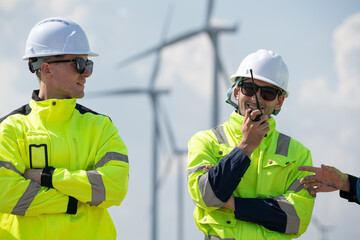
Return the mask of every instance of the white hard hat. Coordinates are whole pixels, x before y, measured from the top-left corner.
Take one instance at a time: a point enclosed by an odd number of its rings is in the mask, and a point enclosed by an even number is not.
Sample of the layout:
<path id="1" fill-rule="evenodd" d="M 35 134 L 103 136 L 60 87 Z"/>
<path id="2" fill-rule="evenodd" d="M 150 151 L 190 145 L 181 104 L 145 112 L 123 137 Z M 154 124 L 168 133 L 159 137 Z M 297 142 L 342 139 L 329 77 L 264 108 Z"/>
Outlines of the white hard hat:
<path id="1" fill-rule="evenodd" d="M 35 58 L 68 54 L 82 54 L 92 56 L 98 56 L 98 54 L 90 51 L 89 43 L 86 35 L 82 28 L 76 23 L 68 19 L 59 17 L 52 18 L 49 18 L 41 21 L 34 26 L 30 32 L 26 44 L 25 55 L 23 56 L 23 60 L 27 60 L 30 58 Z"/>
<path id="2" fill-rule="evenodd" d="M 261 49 L 256 52 L 249 55 L 241 62 L 239 67 L 236 73 L 231 76 L 231 79 L 234 83 L 241 78 L 240 81 L 245 78 L 251 78 L 250 69 L 252 69 L 254 79 L 257 79 L 274 85 L 284 90 L 285 97 L 287 97 L 289 93 L 287 90 L 289 74 L 288 69 L 282 58 L 279 54 L 274 54 L 273 51 Z"/>

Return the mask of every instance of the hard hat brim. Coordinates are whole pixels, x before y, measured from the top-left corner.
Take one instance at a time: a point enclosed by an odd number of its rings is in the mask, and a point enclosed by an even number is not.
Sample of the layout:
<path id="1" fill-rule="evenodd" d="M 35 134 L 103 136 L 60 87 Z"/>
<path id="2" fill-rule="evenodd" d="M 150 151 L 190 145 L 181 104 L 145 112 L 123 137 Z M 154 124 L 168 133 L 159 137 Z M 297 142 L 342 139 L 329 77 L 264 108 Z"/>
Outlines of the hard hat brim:
<path id="1" fill-rule="evenodd" d="M 64 55 L 68 54 L 75 55 L 85 55 L 95 57 L 95 56 L 99 56 L 99 54 L 91 51 L 87 52 L 68 52 L 70 53 L 62 52 L 52 52 L 51 54 L 47 53 L 39 54 L 40 53 L 34 54 L 28 54 L 22 57 L 24 58 L 21 59 L 26 60 L 27 60 L 31 58 L 38 57 L 48 57 L 60 55 Z"/>

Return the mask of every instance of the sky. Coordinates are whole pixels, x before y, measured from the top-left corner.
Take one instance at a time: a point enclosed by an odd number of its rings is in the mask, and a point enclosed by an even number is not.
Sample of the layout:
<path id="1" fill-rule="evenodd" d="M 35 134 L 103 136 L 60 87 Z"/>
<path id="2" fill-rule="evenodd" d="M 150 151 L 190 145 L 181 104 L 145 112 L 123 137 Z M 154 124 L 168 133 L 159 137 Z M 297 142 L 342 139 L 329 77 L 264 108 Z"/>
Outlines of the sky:
<path id="1" fill-rule="evenodd" d="M 0 29 L 2 36 L 0 47 L 0 71 L 2 75 L 0 82 L 0 115 L 4 116 L 13 110 L 29 102 L 32 91 L 38 87 L 37 78 L 27 69 L 27 64 L 23 59 L 26 39 L 32 27 L 41 19 L 57 16 L 67 17 L 80 24 L 87 34 L 92 50 L 101 55 L 91 59 L 95 62 L 93 75 L 86 82 L 86 97 L 77 101 L 97 112 L 110 116 L 128 148 L 130 165 L 130 180 L 128 194 L 121 205 L 109 209 L 117 230 L 118 239 L 150 239 L 152 208 L 151 204 L 153 160 L 153 105 L 148 95 L 104 96 L 96 98 L 94 94 L 110 90 L 148 87 L 156 60 L 160 62 L 155 82 L 156 88 L 171 91 L 166 95 L 158 97 L 158 112 L 161 137 L 159 142 L 158 175 L 158 239 L 178 239 L 179 225 L 179 208 L 183 214 L 183 239 L 202 239 L 202 233 L 197 230 L 192 217 L 194 205 L 187 191 L 186 180 L 186 154 L 173 154 L 172 147 L 186 152 L 188 139 L 195 133 L 212 127 L 213 99 L 212 85 L 213 73 L 213 48 L 207 35 L 202 34 L 164 49 L 158 58 L 153 54 L 120 68 L 120 62 L 132 56 L 155 46 L 166 40 L 204 26 L 208 1 L 134 0 L 103 1 L 57 0 L 48 1 L 38 0 L 0 0 Z M 338 1 L 309 1 L 261 0 L 255 1 L 223 0 L 214 2 L 211 23 L 218 25 L 228 25 L 237 27 L 235 32 L 221 34 L 218 40 L 218 49 L 227 77 L 219 78 L 219 123 L 227 121 L 234 108 L 225 103 L 226 91 L 231 84 L 229 79 L 245 56 L 261 48 L 272 50 L 282 56 L 289 69 L 289 94 L 279 115 L 275 117 L 278 130 L 298 140 L 311 150 L 314 166 L 325 164 L 335 166 L 342 171 L 360 177 L 360 160 L 358 155 L 360 128 L 358 124 L 360 115 L 360 4 L 358 0 Z M 356 204 L 348 203 L 335 192 L 318 194 L 315 204 L 312 220 L 306 232 L 298 239 L 349 239 L 360 235 L 358 224 L 360 209 Z M 168 25 L 168 31 L 163 32 L 165 21 Z M 179 199 L 183 200 L 183 208 L 179 207 Z M 320 232 L 321 226 L 325 226 L 326 232 Z M 165 123 L 168 116 L 170 128 Z"/>

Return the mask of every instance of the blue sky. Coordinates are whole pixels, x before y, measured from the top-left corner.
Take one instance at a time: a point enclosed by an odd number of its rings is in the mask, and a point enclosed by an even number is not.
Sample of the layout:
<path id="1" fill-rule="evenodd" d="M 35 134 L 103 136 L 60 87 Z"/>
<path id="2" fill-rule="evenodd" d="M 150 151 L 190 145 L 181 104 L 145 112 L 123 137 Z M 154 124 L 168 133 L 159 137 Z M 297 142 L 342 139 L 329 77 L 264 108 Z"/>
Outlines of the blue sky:
<path id="1" fill-rule="evenodd" d="M 217 24 L 238 24 L 237 32 L 220 35 L 219 42 L 220 57 L 229 77 L 233 74 L 244 57 L 260 48 L 270 49 L 280 54 L 288 66 L 290 74 L 289 87 L 290 95 L 286 100 L 280 114 L 275 117 L 278 130 L 300 141 L 312 151 L 314 165 L 318 166 L 322 163 L 336 166 L 342 171 L 360 176 L 360 161 L 358 153 L 360 129 L 358 125 L 360 113 L 360 5 L 358 0 L 338 1 L 278 1 L 248 1 L 224 0 L 215 2 L 212 21 Z M 0 28 L 2 35 L 0 50 L 0 68 L 2 75 L 0 86 L 3 91 L 0 97 L 0 115 L 4 115 L 29 101 L 32 89 L 37 88 L 37 79 L 27 70 L 27 64 L 23 59 L 26 38 L 33 25 L 42 19 L 54 16 L 65 16 L 77 22 L 86 30 L 93 51 L 98 52 L 101 56 L 92 59 L 95 63 L 93 74 L 86 84 L 86 92 L 148 86 L 155 59 L 154 54 L 123 68 L 117 67 L 118 62 L 160 43 L 165 18 L 170 23 L 167 38 L 201 27 L 205 24 L 206 0 L 197 1 L 185 0 L 181 1 L 159 0 L 154 1 L 134 0 L 130 1 L 62 0 L 43 1 L 39 0 L 0 0 Z M 118 128 L 121 136 L 128 147 L 131 167 L 129 192 L 121 206 L 110 209 L 120 239 L 150 239 L 151 215 L 152 128 L 153 112 L 149 97 L 144 95 L 134 96 L 111 96 L 93 99 L 90 94 L 78 102 L 96 111 L 110 116 Z M 188 140 L 194 133 L 211 127 L 212 99 L 212 47 L 206 35 L 200 35 L 165 49 L 161 54 L 161 63 L 156 83 L 157 88 L 170 89 L 171 93 L 160 98 L 161 109 L 166 111 L 169 116 L 177 147 L 186 150 Z M 159 239 L 176 239 L 177 226 L 178 170 L 182 173 L 183 189 L 181 193 L 184 204 L 184 239 L 202 239 L 202 235 L 194 226 L 192 214 L 194 206 L 187 192 L 185 174 L 186 156 L 178 157 L 171 154 L 167 135 L 161 143 L 158 171 L 160 176 L 158 231 Z M 358 223 L 360 208 L 339 198 L 337 193 L 318 194 L 315 205 L 312 221 L 307 231 L 300 239 L 320 239 L 321 235 L 314 219 L 318 219 L 321 223 L 331 227 L 327 239 L 349 239 L 360 234 Z M 219 91 L 220 97 L 219 123 L 226 121 L 233 109 L 223 101 L 230 83 L 229 79 L 220 79 Z M 165 132 L 163 115 L 161 115 L 161 131 Z"/>

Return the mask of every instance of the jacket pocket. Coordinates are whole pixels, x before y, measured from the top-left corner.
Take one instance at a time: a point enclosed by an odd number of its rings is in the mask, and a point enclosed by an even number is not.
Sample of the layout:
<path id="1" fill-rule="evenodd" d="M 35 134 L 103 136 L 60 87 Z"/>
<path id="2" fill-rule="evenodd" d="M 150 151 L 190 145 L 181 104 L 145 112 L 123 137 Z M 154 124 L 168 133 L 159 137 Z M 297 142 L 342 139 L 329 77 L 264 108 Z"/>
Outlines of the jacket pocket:
<path id="1" fill-rule="evenodd" d="M 26 149 L 28 153 L 28 157 L 29 167 L 32 168 L 43 168 L 50 165 L 50 159 L 49 161 L 50 151 L 50 139 L 48 135 L 46 133 L 42 132 L 36 132 L 32 131 L 26 134 Z"/>
<path id="2" fill-rule="evenodd" d="M 287 191 L 288 187 L 288 182 L 289 176 L 291 176 L 293 171 L 297 171 L 297 166 L 293 163 L 296 159 L 274 154 L 270 154 L 266 156 L 263 159 L 261 171 L 259 174 L 259 177 L 261 184 L 257 186 L 257 193 L 259 197 L 266 198 L 270 196 L 278 196 L 282 194 Z"/>

